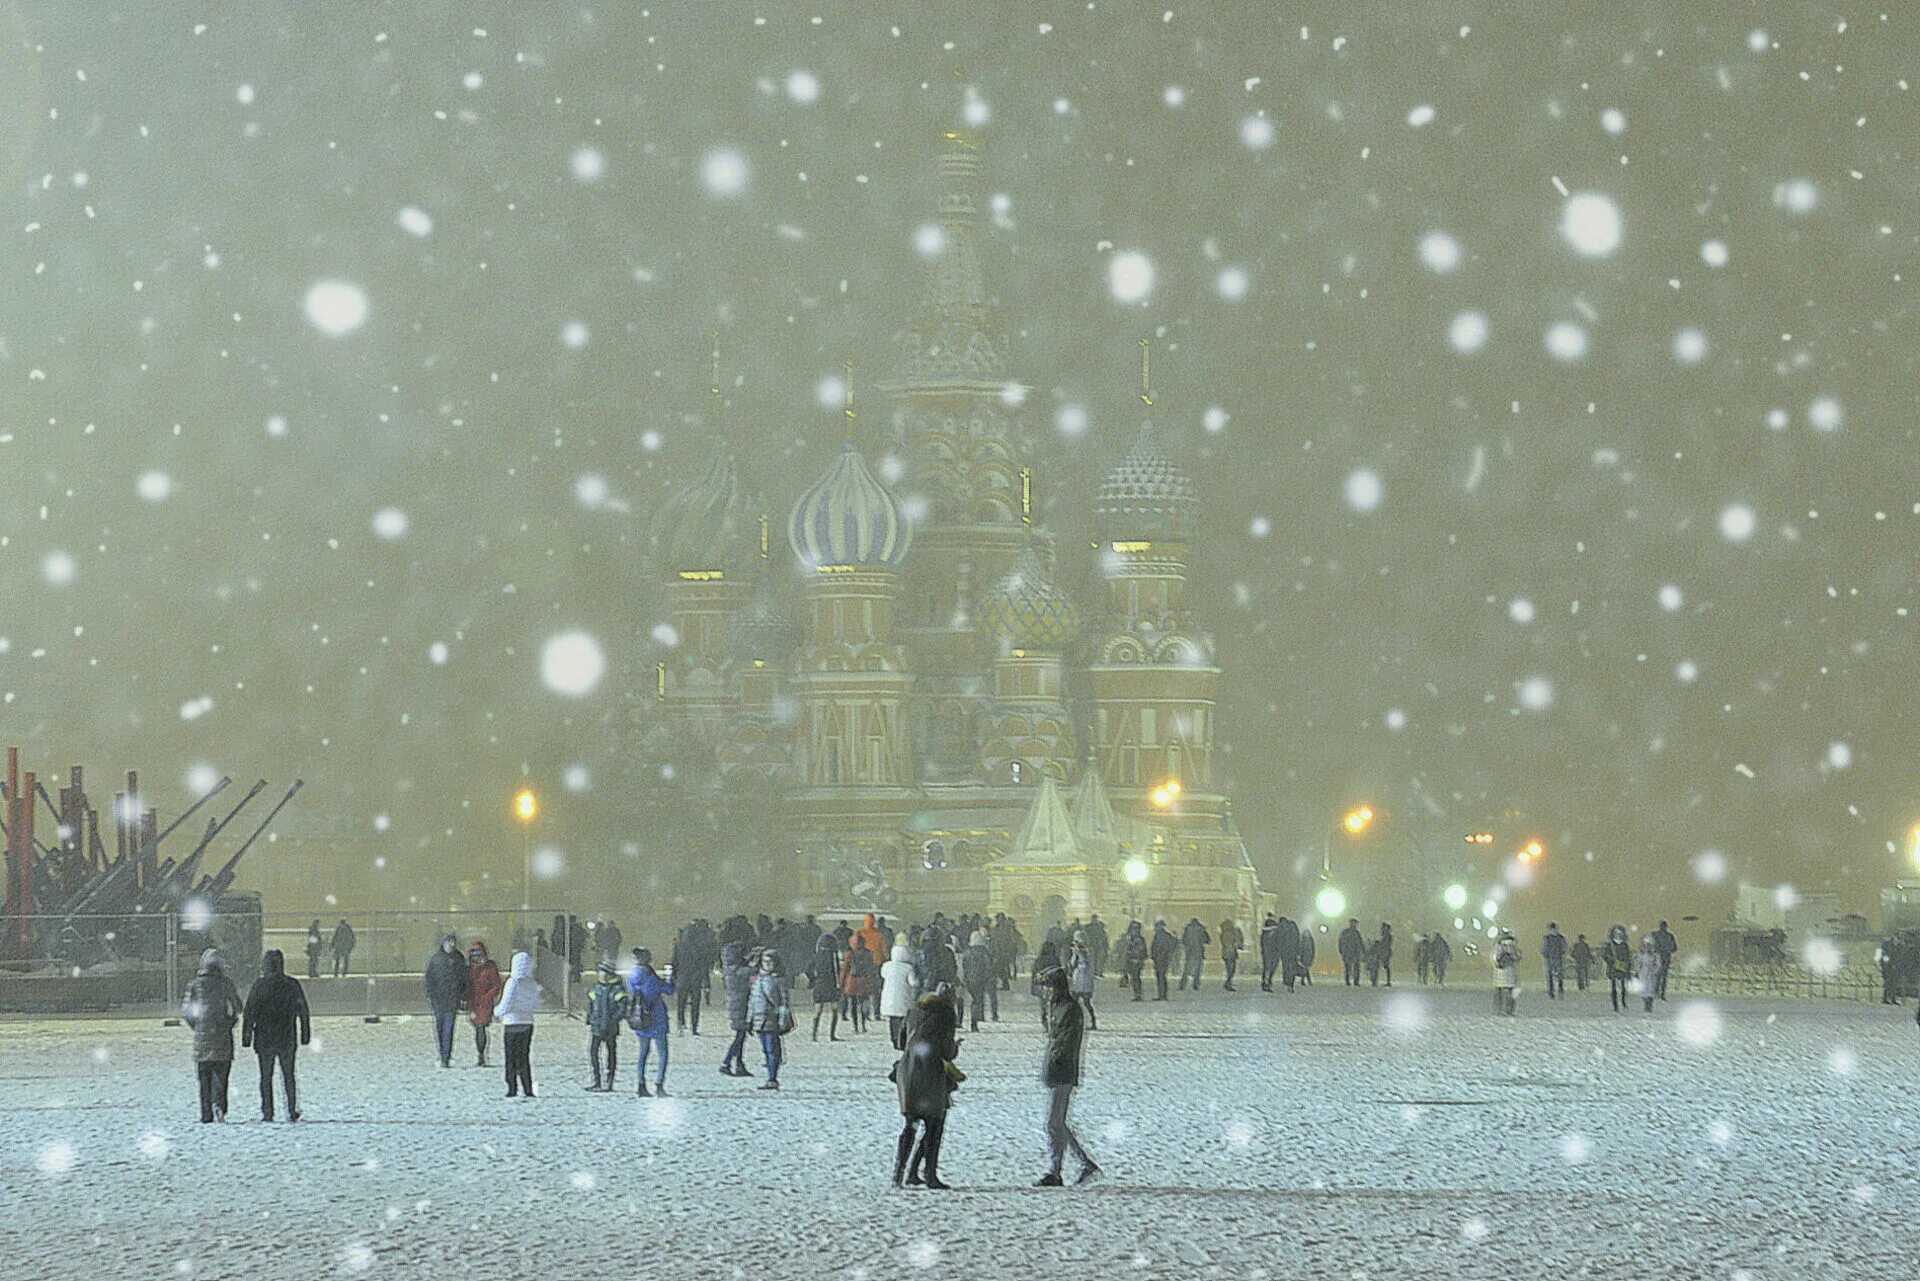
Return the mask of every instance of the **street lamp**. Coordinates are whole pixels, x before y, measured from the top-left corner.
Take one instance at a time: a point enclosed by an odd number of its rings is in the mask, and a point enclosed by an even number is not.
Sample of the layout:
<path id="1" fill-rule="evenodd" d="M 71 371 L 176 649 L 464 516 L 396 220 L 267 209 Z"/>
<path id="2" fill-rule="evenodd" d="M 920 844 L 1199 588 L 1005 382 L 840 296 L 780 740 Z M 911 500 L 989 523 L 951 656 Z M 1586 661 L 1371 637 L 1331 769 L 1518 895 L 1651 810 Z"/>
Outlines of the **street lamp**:
<path id="1" fill-rule="evenodd" d="M 1343 830 L 1350 836 L 1358 836 L 1367 831 L 1376 816 L 1370 805 L 1362 804 L 1350 810 L 1328 830 L 1323 839 L 1323 863 L 1322 880 L 1329 879 L 1331 871 L 1331 843 L 1333 832 Z"/>
<path id="2" fill-rule="evenodd" d="M 538 803 L 536 795 L 531 788 L 522 788 L 513 799 L 513 811 L 523 827 L 523 911 L 530 909 L 531 901 L 532 842 L 531 837 L 531 826 L 538 813 Z"/>
<path id="3" fill-rule="evenodd" d="M 1128 887 L 1129 908 L 1128 913 L 1130 921 L 1138 918 L 1138 907 L 1141 891 L 1151 874 L 1150 865 L 1146 859 L 1137 855 L 1127 859 L 1122 866 L 1122 876 Z"/>
<path id="4" fill-rule="evenodd" d="M 1315 905 L 1322 918 L 1328 920 L 1335 920 L 1347 911 L 1347 901 L 1344 893 L 1335 886 L 1326 885 L 1318 893 L 1315 900 Z"/>
<path id="5" fill-rule="evenodd" d="M 1156 808 L 1165 809 L 1170 808 L 1182 791 L 1182 785 L 1176 780 L 1169 780 L 1151 790 L 1149 797 L 1150 801 Z"/>
<path id="6" fill-rule="evenodd" d="M 1544 857 L 1544 845 L 1539 839 L 1531 839 L 1519 852 L 1519 860 L 1523 863 L 1530 863 L 1538 861 Z"/>
<path id="7" fill-rule="evenodd" d="M 1449 910 L 1457 912 L 1463 909 L 1469 897 L 1466 887 L 1460 884 L 1456 883 L 1448 886 L 1443 893 L 1443 900 Z"/>

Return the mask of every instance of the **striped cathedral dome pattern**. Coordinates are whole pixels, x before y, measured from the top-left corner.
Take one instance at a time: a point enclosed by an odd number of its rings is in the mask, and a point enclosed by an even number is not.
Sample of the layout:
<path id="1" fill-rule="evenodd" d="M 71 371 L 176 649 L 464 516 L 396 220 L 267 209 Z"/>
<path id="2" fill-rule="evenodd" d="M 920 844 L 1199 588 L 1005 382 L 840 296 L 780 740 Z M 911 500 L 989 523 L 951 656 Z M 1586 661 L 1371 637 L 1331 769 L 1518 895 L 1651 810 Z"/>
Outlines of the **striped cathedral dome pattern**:
<path id="1" fill-rule="evenodd" d="M 727 624 L 725 639 L 729 656 L 734 663 L 780 663 L 802 644 L 802 633 L 775 588 L 771 576 L 763 569 L 758 578 L 752 596 Z"/>
<path id="2" fill-rule="evenodd" d="M 1058 652 L 1066 649 L 1078 632 L 1078 615 L 1069 597 L 1054 585 L 1043 559 L 1032 544 L 1018 554 L 1007 572 L 979 604 L 980 621 L 992 636 L 1014 647 Z"/>
<path id="3" fill-rule="evenodd" d="M 1099 491 L 1094 510 L 1100 529 L 1113 538 L 1190 537 L 1198 514 L 1198 499 L 1191 481 L 1162 444 L 1151 420 L 1143 425 L 1131 449 L 1108 474 Z"/>
<path id="4" fill-rule="evenodd" d="M 850 440 L 826 475 L 801 495 L 792 509 L 788 526 L 789 542 L 797 559 L 808 569 L 831 565 L 892 569 L 903 563 L 911 542 L 911 529 L 897 502 L 872 473 Z"/>

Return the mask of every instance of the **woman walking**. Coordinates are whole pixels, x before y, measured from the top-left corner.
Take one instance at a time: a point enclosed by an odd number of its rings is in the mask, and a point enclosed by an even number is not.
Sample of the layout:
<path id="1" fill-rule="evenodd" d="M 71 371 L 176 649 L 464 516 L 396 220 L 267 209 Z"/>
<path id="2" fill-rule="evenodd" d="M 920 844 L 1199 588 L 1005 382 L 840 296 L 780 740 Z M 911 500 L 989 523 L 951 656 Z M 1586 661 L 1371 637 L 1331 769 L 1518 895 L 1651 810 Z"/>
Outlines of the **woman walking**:
<path id="1" fill-rule="evenodd" d="M 540 1002 L 540 988 L 533 976 L 533 956 L 521 950 L 511 958 L 508 977 L 494 1013 L 504 1029 L 506 1097 L 522 1096 L 530 1099 L 535 1096 L 530 1061 L 530 1047 L 534 1029 L 534 1016 Z"/>
<path id="2" fill-rule="evenodd" d="M 864 1031 L 870 1018 L 870 1002 L 879 985 L 879 966 L 874 954 L 868 949 L 867 939 L 863 931 L 854 935 L 843 960 L 842 975 L 842 992 L 847 1004 L 847 1013 L 854 1032 Z"/>
<path id="3" fill-rule="evenodd" d="M 494 1019 L 495 1009 L 503 988 L 503 980 L 496 963 L 490 957 L 483 941 L 476 940 L 468 949 L 468 958 L 471 990 L 469 1014 L 473 1031 L 478 1067 L 487 1067 L 488 1029 Z"/>
<path id="4" fill-rule="evenodd" d="M 823 1013 L 830 1013 L 830 1042 L 838 1040 L 837 1033 L 842 997 L 839 967 L 840 955 L 837 938 L 831 933 L 821 933 L 813 952 L 810 981 L 813 1004 L 812 1040 L 817 1042 L 819 1025 Z"/>
<path id="5" fill-rule="evenodd" d="M 1066 973 L 1055 969 L 1047 980 L 1047 1038 L 1041 1079 L 1050 1096 L 1047 1130 L 1050 1164 L 1049 1172 L 1036 1182 L 1039 1187 L 1063 1186 L 1062 1169 L 1066 1153 L 1070 1150 L 1081 1164 L 1075 1183 L 1084 1184 L 1097 1177 L 1101 1170 L 1084 1148 L 1067 1121 L 1073 1091 L 1080 1084 L 1085 1030 L 1081 1005 L 1070 991 Z"/>
<path id="6" fill-rule="evenodd" d="M 779 1091 L 778 1070 L 783 1057 L 783 1036 L 794 1029 L 788 981 L 780 974 L 778 953 L 771 948 L 761 952 L 759 974 L 750 994 L 749 1007 L 749 1025 L 760 1041 L 766 1065 L 767 1079 L 759 1088 L 766 1091 Z"/>
<path id="7" fill-rule="evenodd" d="M 730 1026 L 734 1035 L 719 1070 L 722 1075 L 745 1077 L 753 1074 L 744 1066 L 743 1051 L 749 1028 L 748 1007 L 754 961 L 749 960 L 744 942 L 727 942 L 722 948 L 722 974 Z"/>
<path id="8" fill-rule="evenodd" d="M 193 1048 L 199 1087 L 200 1121 L 207 1124 L 224 1121 L 228 1105 L 230 1072 L 235 1053 L 233 1030 L 245 1011 L 236 987 L 225 973 L 221 957 L 214 948 L 204 950 L 197 975 L 190 983 L 183 1004 L 183 1018 L 193 1033 Z"/>
<path id="9" fill-rule="evenodd" d="M 906 942 L 894 945 L 891 958 L 881 969 L 880 1013 L 888 1022 L 890 1043 L 897 1052 L 904 1049 L 904 1025 L 916 999 L 919 981 L 912 959 L 912 950 Z"/>
<path id="10" fill-rule="evenodd" d="M 1495 952 L 1496 979 L 1495 1000 L 1496 1013 L 1510 1016 L 1515 1014 L 1518 965 L 1520 960 L 1520 948 L 1510 930 L 1503 929 L 1500 933 Z"/>
<path id="11" fill-rule="evenodd" d="M 962 1077 L 954 1063 L 959 1049 L 956 1010 L 943 989 L 921 996 L 905 1026 L 903 1050 L 893 1073 L 904 1123 L 897 1144 L 892 1183 L 897 1187 L 903 1183 L 938 1190 L 950 1188 L 939 1177 L 938 1162 L 951 1095 Z M 923 1127 L 918 1153 L 914 1149 L 916 1126 Z"/>
<path id="12" fill-rule="evenodd" d="M 1662 959 L 1658 951 L 1656 938 L 1650 933 L 1642 936 L 1640 948 L 1635 964 L 1635 978 L 1639 992 L 1644 1001 L 1644 1012 L 1652 1013 L 1658 992 Z"/>
<path id="13" fill-rule="evenodd" d="M 1628 943 L 1626 928 L 1617 924 L 1611 928 L 1603 948 L 1602 959 L 1608 977 L 1612 1009 L 1617 1013 L 1626 1008 L 1628 1000 L 1627 983 L 1633 964 L 1633 955 Z"/>

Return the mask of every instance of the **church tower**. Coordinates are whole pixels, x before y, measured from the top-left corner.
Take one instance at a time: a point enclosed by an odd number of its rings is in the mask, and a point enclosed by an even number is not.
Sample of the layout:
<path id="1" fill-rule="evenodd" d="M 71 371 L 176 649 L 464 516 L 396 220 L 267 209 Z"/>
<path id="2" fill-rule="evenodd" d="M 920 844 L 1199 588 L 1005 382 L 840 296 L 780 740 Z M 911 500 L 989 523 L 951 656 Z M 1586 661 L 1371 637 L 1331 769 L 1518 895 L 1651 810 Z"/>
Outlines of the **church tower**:
<path id="1" fill-rule="evenodd" d="M 913 583 L 901 606 L 901 630 L 914 676 L 910 715 L 925 782 L 962 784 L 985 781 L 980 742 L 988 709 L 991 653 L 977 629 L 977 598 L 1004 575 L 1028 538 L 1020 507 L 1029 483 L 1029 437 L 1018 412 L 1027 390 L 1011 377 L 1006 361 L 1006 333 L 997 299 L 988 288 L 982 264 L 979 156 L 971 139 L 949 132 L 940 160 L 941 192 L 934 229 L 922 246 L 927 258 L 920 300 L 908 324 L 896 335 L 893 373 L 879 387 L 893 402 L 889 439 L 905 465 L 905 490 L 926 513 L 916 526 Z"/>
<path id="2" fill-rule="evenodd" d="M 1070 599 L 1053 584 L 1049 563 L 1036 541 L 1021 551 L 1007 572 L 981 600 L 980 620 L 992 647 L 992 695 L 982 740 L 982 758 L 990 784 L 1013 786 L 1031 784 L 1046 776 L 1064 785 L 1075 758 L 1073 731 L 1063 698 L 1062 657 L 1078 633 L 1078 617 Z"/>

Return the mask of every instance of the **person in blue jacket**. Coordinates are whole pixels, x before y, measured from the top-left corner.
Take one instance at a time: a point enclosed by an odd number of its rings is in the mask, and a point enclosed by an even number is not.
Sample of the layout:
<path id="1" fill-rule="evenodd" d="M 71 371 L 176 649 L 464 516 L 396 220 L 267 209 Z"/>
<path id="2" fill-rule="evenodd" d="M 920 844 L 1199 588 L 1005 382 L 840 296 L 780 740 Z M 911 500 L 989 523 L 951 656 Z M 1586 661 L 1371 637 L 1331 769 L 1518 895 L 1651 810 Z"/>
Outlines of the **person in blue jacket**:
<path id="1" fill-rule="evenodd" d="M 676 992 L 672 978 L 659 975 L 652 966 L 652 955 L 648 949 L 636 948 L 631 952 L 635 963 L 627 984 L 630 999 L 629 1024 L 638 1036 L 637 1093 L 642 1097 L 650 1096 L 645 1079 L 650 1052 L 658 1048 L 659 1064 L 654 1095 L 666 1096 L 664 1085 L 668 1064 L 670 1013 L 666 998 Z"/>

